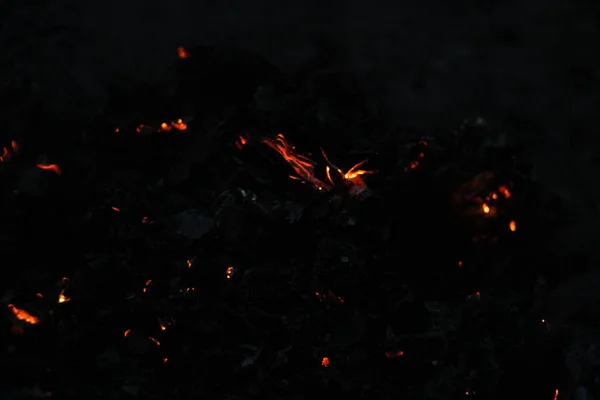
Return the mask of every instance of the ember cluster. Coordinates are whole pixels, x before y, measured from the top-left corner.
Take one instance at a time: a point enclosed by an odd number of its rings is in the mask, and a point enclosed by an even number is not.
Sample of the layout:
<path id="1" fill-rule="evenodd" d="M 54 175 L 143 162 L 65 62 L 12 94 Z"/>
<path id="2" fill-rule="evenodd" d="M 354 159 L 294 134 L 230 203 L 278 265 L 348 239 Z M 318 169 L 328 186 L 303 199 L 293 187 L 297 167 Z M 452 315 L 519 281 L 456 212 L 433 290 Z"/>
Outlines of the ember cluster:
<path id="1" fill-rule="evenodd" d="M 557 326 L 544 315 L 545 294 L 552 283 L 551 255 L 542 258 L 558 207 L 548 208 L 548 196 L 534 183 L 527 155 L 482 118 L 467 119 L 453 129 L 429 137 L 409 139 L 362 121 L 361 131 L 337 145 L 343 125 L 308 117 L 322 94 L 300 90 L 305 78 L 277 75 L 254 90 L 280 100 L 289 94 L 278 89 L 295 83 L 297 109 L 280 110 L 255 96 L 234 96 L 237 102 L 207 115 L 200 95 L 180 88 L 165 103 L 180 105 L 179 114 L 148 112 L 158 100 L 127 116 L 114 104 L 97 125 L 75 143 L 75 151 L 36 155 L 17 139 L 4 143 L 0 161 L 3 203 L 1 240 L 7 272 L 1 286 L 3 314 L 0 360 L 10 378 L 0 388 L 3 398 L 116 398 L 298 399 L 331 396 L 392 399 L 502 398 L 524 394 L 539 398 L 560 398 L 559 390 L 572 390 L 552 335 Z M 184 72 L 196 62 L 194 51 L 180 47 L 176 50 Z M 369 127 L 380 136 L 370 142 L 362 139 Z M 323 143 L 314 143 L 311 131 L 319 131 Z M 541 377 L 523 382 L 532 369 Z"/>

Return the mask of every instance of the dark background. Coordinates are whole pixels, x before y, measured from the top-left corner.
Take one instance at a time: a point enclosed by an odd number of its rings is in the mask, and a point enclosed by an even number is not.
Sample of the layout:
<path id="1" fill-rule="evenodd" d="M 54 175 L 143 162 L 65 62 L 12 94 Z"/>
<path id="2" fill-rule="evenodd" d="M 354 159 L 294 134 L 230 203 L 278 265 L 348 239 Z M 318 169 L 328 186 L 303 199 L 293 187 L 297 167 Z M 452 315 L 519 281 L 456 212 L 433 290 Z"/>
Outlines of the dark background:
<path id="1" fill-rule="evenodd" d="M 0 88 L 2 92 L 0 129 L 3 138 L 31 122 L 30 106 L 35 103 L 51 113 L 67 116 L 78 123 L 87 123 L 103 110 L 109 82 L 160 78 L 171 65 L 178 45 L 231 44 L 260 53 L 287 73 L 292 73 L 325 52 L 334 63 L 354 73 L 372 103 L 402 135 L 449 127 L 465 116 L 484 116 L 514 136 L 532 142 L 535 176 L 570 205 L 572 222 L 561 235 L 560 247 L 594 251 L 598 242 L 598 169 L 600 142 L 597 119 L 600 96 L 599 34 L 600 6 L 596 1 L 430 1 L 407 2 L 389 1 L 225 1 L 148 1 L 144 0 L 62 1 L 43 2 L 0 0 Z M 560 305 L 586 291 L 579 289 L 561 295 Z M 588 293 L 595 293 L 596 280 L 583 279 L 579 284 L 588 286 Z M 591 294 L 572 303 L 596 301 Z"/>

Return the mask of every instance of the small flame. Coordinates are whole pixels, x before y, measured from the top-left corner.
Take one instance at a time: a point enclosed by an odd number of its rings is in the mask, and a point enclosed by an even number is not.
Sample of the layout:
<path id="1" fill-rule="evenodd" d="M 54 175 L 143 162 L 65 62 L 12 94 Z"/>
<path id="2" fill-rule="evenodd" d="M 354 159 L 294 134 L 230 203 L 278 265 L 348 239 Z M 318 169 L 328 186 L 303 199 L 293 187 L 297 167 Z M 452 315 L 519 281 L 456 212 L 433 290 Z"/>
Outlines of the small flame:
<path id="1" fill-rule="evenodd" d="M 128 337 L 131 332 L 131 329 L 126 329 L 128 330 L 125 330 L 123 335 L 125 338 Z"/>
<path id="2" fill-rule="evenodd" d="M 308 157 L 297 153 L 295 147 L 288 143 L 283 134 L 278 134 L 275 139 L 263 138 L 262 141 L 281 155 L 293 169 L 296 175 L 289 176 L 290 178 L 300 180 L 313 186 L 316 190 L 323 191 L 329 191 L 336 185 L 330 171 L 335 170 L 343 180 L 352 185 L 351 193 L 359 194 L 366 189 L 366 185 L 360 176 L 374 173 L 374 171 L 359 169 L 369 160 L 363 160 L 352 167 L 346 172 L 334 165 L 328 158 L 324 150 L 321 150 L 323 156 L 328 165 L 325 168 L 325 173 L 326 181 L 317 178 L 315 171 L 316 163 Z"/>
<path id="3" fill-rule="evenodd" d="M 330 361 L 328 357 L 323 357 L 321 361 L 321 366 L 326 367 L 328 367 L 330 363 Z"/>
<path id="4" fill-rule="evenodd" d="M 276 151 L 288 162 L 295 172 L 297 176 L 291 178 L 295 179 L 299 179 L 310 184 L 318 190 L 328 190 L 332 187 L 315 177 L 315 163 L 307 157 L 296 153 L 295 147 L 288 144 L 283 134 L 278 134 L 275 139 L 263 138 L 263 143 L 264 143 Z"/>
<path id="5" fill-rule="evenodd" d="M 226 268 L 226 279 L 231 279 L 234 273 L 234 267 L 232 266 L 230 266 Z"/>
<path id="6" fill-rule="evenodd" d="M 509 229 L 513 232 L 515 232 L 517 228 L 516 221 L 512 220 L 509 223 Z"/>
<path id="7" fill-rule="evenodd" d="M 482 206 L 482 211 L 486 214 L 490 213 L 490 208 L 485 202 Z"/>

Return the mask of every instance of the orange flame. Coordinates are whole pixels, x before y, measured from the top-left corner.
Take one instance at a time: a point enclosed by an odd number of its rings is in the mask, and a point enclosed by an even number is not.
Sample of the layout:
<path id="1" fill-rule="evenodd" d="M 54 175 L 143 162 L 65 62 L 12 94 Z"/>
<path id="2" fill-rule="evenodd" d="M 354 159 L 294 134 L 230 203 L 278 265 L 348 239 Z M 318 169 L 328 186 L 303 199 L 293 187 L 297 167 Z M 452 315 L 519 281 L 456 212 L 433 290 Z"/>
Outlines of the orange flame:
<path id="1" fill-rule="evenodd" d="M 34 325 L 39 323 L 39 318 L 36 317 L 32 315 L 25 310 L 17 308 L 13 304 L 9 304 L 8 307 L 12 312 L 13 314 L 17 319 L 28 323 Z"/>
<path id="2" fill-rule="evenodd" d="M 286 140 L 283 134 L 278 134 L 275 139 L 263 138 L 262 141 L 277 152 L 289 163 L 296 175 L 291 175 L 290 178 L 300 180 L 311 185 L 316 189 L 322 191 L 326 191 L 330 190 L 335 186 L 335 182 L 331 174 L 331 169 L 335 170 L 344 181 L 352 186 L 352 194 L 359 194 L 366 189 L 366 185 L 360 176 L 374 173 L 374 171 L 359 169 L 369 160 L 363 160 L 352 167 L 346 172 L 334 165 L 328 158 L 324 150 L 321 150 L 323 156 L 328 165 L 325 169 L 326 182 L 316 177 L 315 171 L 316 163 L 308 157 L 297 153 L 295 147 L 289 144 Z"/>
<path id="3" fill-rule="evenodd" d="M 290 164 L 297 176 L 289 176 L 293 179 L 298 179 L 311 184 L 316 190 L 327 190 L 331 189 L 331 186 L 315 177 L 315 163 L 307 157 L 296 153 L 295 147 L 288 144 L 283 134 L 278 134 L 275 139 L 263 138 L 263 143 L 275 150 Z"/>

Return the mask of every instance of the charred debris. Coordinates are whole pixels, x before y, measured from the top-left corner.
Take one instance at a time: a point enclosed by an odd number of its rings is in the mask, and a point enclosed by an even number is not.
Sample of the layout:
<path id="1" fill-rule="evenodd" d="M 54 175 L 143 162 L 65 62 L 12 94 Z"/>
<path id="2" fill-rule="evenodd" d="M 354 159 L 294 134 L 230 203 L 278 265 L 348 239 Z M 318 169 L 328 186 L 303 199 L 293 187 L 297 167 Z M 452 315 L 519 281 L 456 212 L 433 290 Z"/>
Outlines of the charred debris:
<path id="1" fill-rule="evenodd" d="M 526 152 L 481 118 L 471 118 L 446 131 L 414 139 L 385 128 L 346 77 L 309 68 L 290 78 L 260 58 L 234 50 L 181 49 L 173 77 L 159 83 L 116 88 L 104 114 L 91 126 L 75 127 L 45 116 L 46 130 L 24 131 L 5 138 L 1 160 L 2 221 L 0 239 L 2 254 L 2 398 L 171 399 L 299 399 L 339 395 L 348 398 L 406 399 L 503 398 L 526 395 L 530 398 L 555 399 L 596 376 L 590 361 L 565 361 L 563 342 L 565 327 L 544 315 L 545 295 L 570 273 L 559 267 L 563 260 L 547 248 L 564 213 L 561 204 L 534 181 Z M 47 149 L 41 149 L 38 140 L 59 128 L 63 131 Z M 577 382 L 570 369 L 580 368 Z"/>

